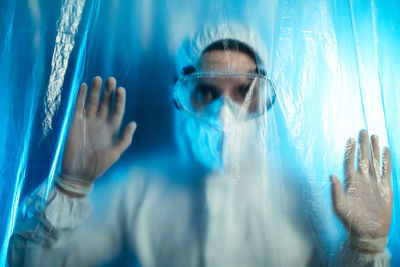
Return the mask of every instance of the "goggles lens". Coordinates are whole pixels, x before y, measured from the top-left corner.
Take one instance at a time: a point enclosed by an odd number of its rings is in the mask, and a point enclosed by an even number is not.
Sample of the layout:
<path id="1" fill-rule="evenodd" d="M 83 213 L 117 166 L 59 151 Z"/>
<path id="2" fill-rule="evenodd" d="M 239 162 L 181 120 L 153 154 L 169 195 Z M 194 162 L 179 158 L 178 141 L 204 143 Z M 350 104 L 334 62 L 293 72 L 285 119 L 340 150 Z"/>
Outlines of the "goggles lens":
<path id="1" fill-rule="evenodd" d="M 174 99 L 177 107 L 212 123 L 218 118 L 219 109 L 223 103 L 225 98 L 230 98 L 240 109 L 237 115 L 237 119 L 242 120 L 248 119 L 262 114 L 271 107 L 274 102 L 276 97 L 275 88 L 270 79 L 262 75 L 250 73 L 195 73 L 185 76 L 177 82 L 174 88 Z"/>

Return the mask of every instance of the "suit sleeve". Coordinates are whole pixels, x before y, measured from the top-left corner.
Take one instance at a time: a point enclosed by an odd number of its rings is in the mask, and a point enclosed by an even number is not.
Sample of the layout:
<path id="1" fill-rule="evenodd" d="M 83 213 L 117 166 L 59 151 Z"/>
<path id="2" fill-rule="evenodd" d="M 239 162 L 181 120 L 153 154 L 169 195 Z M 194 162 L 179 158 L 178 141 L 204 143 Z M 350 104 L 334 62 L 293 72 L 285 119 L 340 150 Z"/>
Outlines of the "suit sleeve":
<path id="1" fill-rule="evenodd" d="M 47 183 L 45 182 L 26 199 L 20 207 L 13 235 L 10 240 L 8 255 L 8 262 L 10 266 L 95 266 L 109 261 L 115 257 L 120 250 L 123 240 L 120 224 L 121 216 L 120 194 L 115 190 L 108 188 L 106 197 L 104 190 L 99 192 L 93 192 L 105 200 L 96 204 L 102 206 L 97 208 L 100 212 L 93 212 L 93 200 L 91 195 L 83 198 L 72 198 L 62 193 L 53 186 L 48 196 L 47 201 L 43 202 Z"/>

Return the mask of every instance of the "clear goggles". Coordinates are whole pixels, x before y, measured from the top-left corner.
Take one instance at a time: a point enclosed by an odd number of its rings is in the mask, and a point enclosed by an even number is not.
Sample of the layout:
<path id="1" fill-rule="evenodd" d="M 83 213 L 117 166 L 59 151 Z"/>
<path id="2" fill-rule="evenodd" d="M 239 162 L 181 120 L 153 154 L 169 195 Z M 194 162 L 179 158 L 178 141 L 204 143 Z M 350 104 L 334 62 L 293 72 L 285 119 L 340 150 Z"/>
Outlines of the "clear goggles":
<path id="1" fill-rule="evenodd" d="M 191 114 L 216 126 L 220 126 L 218 122 L 218 118 L 220 109 L 227 101 L 231 103 L 235 106 L 235 115 L 237 121 L 247 120 L 261 115 L 271 108 L 276 98 L 276 90 L 274 85 L 271 80 L 264 75 L 255 73 L 216 72 L 198 72 L 183 76 L 174 86 L 174 100 L 178 109 L 183 110 Z"/>

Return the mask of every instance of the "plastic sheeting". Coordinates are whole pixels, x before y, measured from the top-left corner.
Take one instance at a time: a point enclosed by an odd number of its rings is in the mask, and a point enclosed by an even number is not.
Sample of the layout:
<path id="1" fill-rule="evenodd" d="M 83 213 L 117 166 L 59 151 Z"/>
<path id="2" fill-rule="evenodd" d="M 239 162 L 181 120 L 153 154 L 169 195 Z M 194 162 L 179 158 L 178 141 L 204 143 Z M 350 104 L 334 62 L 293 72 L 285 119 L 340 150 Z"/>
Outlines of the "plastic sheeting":
<path id="1" fill-rule="evenodd" d="M 334 264 L 339 246 L 344 244 L 346 237 L 345 230 L 333 212 L 331 203 L 329 175 L 334 173 L 343 179 L 343 155 L 346 138 L 357 136 L 359 129 L 365 129 L 380 136 L 380 144 L 390 146 L 393 160 L 394 209 L 388 247 L 392 253 L 392 266 L 400 265 L 400 219 L 399 203 L 400 123 L 398 104 L 400 100 L 399 51 L 400 21 L 397 14 L 400 7 L 399 1 L 263 1 L 157 1 L 153 0 L 133 1 L 91 1 L 80 0 L 46 1 L 6 1 L 1 6 L 0 81 L 1 85 L 0 98 L 1 119 L 0 152 L 1 175 L 0 182 L 0 235 L 1 245 L 0 264 L 5 265 L 9 239 L 14 229 L 18 207 L 24 198 L 49 177 L 49 186 L 57 172 L 77 90 L 81 81 L 90 81 L 95 75 L 116 77 L 118 83 L 127 89 L 127 108 L 123 124 L 134 119 L 138 125 L 133 144 L 113 169 L 117 169 L 133 161 L 139 163 L 145 158 L 165 158 L 165 155 L 179 153 L 179 129 L 174 128 L 174 108 L 172 98 L 172 88 L 174 76 L 174 55 L 184 36 L 206 23 L 228 23 L 233 20 L 250 24 L 261 33 L 270 56 L 267 71 L 277 89 L 277 99 L 272 113 L 268 111 L 268 143 L 272 143 L 278 152 L 279 168 L 290 166 L 291 172 L 296 174 L 296 184 L 301 188 L 309 222 L 313 229 L 313 239 L 318 244 L 318 252 L 327 264 Z M 151 167 L 156 168 L 159 160 L 149 160 Z"/>

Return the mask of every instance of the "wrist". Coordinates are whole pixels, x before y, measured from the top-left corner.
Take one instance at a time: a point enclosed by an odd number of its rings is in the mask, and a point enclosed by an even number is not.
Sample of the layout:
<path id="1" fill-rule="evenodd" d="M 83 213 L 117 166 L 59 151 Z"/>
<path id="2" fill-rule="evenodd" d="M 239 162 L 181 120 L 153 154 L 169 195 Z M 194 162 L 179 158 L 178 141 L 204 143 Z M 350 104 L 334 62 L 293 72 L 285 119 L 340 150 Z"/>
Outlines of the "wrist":
<path id="1" fill-rule="evenodd" d="M 55 188 L 60 192 L 65 195 L 72 198 L 82 198 L 86 196 L 86 195 L 79 194 L 67 191 L 62 188 L 58 183 L 54 183 Z"/>
<path id="2" fill-rule="evenodd" d="M 84 179 L 80 178 L 70 175 L 60 173 L 60 174 L 57 175 L 55 184 L 57 189 L 61 192 L 71 197 L 83 197 L 91 192 L 93 186 L 94 180 Z"/>
<path id="3" fill-rule="evenodd" d="M 388 243 L 388 237 L 386 236 L 378 238 L 362 237 L 354 236 L 350 236 L 348 242 L 349 246 L 354 250 L 360 253 L 369 254 L 375 254 L 382 253 L 386 247 Z"/>

